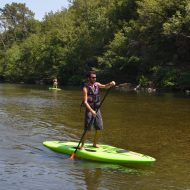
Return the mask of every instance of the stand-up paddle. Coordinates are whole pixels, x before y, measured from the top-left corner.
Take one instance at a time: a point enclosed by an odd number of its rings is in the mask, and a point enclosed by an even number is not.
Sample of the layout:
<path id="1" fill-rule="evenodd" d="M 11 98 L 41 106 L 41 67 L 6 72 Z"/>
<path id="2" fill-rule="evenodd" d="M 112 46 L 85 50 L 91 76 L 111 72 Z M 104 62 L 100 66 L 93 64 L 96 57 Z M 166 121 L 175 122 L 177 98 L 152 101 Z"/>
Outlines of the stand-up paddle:
<path id="1" fill-rule="evenodd" d="M 94 123 L 95 117 L 92 117 L 87 128 L 85 128 L 80 140 L 75 150 L 69 158 L 69 160 L 73 160 L 76 154 L 77 150 L 78 150 L 81 143 L 87 131 L 88 126 L 89 127 Z M 96 112 L 97 113 L 104 101 L 106 97 L 110 91 L 112 87 L 108 88 L 108 89 L 105 94 L 98 108 L 95 110 Z"/>

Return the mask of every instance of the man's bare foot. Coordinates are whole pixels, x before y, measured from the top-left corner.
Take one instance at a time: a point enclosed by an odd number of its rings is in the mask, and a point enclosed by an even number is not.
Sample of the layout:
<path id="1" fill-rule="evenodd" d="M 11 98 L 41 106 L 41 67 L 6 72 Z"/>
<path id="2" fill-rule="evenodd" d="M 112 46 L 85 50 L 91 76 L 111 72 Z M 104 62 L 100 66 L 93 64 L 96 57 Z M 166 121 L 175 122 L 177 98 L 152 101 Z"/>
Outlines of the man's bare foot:
<path id="1" fill-rule="evenodd" d="M 81 145 L 80 150 L 84 150 L 86 149 L 82 146 Z"/>
<path id="2" fill-rule="evenodd" d="M 95 145 L 93 145 L 93 147 L 98 148 L 101 146 Z"/>

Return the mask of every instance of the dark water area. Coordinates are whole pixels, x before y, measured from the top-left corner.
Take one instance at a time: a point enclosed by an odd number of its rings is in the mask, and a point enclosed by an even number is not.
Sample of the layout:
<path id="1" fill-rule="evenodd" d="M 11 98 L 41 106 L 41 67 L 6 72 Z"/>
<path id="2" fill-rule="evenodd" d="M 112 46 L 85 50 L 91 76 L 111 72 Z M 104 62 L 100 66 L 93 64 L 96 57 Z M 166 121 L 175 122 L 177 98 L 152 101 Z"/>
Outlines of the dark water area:
<path id="1" fill-rule="evenodd" d="M 114 90 L 110 92 L 102 107 L 102 112 L 104 120 L 104 128 L 99 142 L 149 155 L 157 159 L 156 164 L 149 166 L 124 166 L 113 164 L 108 164 L 89 161 L 80 159 L 68 160 L 69 155 L 60 154 L 52 151 L 43 146 L 42 142 L 48 140 L 79 141 L 83 131 L 83 109 L 80 113 L 80 106 L 82 94 L 80 89 L 67 88 L 60 91 L 51 91 L 45 87 L 21 85 L 0 84 L 0 186 L 0 190 L 42 190 L 46 189 L 51 190 L 63 189 L 65 190 L 78 189 L 101 190 L 113 190 L 117 189 L 124 190 L 190 190 L 190 169 L 189 165 L 190 155 L 190 96 L 182 94 L 173 94 L 169 93 L 155 94 L 137 94 L 134 92 L 121 92 Z M 92 132 L 88 141 L 92 142 L 93 132 Z"/>

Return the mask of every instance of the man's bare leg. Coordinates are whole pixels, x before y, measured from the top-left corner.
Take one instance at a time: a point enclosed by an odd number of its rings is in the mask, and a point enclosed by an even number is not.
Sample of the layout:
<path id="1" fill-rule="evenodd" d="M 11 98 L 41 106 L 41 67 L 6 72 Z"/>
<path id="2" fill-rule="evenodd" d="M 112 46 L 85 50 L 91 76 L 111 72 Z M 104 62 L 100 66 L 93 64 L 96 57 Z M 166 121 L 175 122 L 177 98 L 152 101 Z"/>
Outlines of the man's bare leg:
<path id="1" fill-rule="evenodd" d="M 87 132 L 86 132 L 82 140 L 80 148 L 82 150 L 84 150 L 84 145 L 87 138 Z"/>
<path id="2" fill-rule="evenodd" d="M 100 137 L 101 132 L 100 134 L 100 130 L 96 130 L 96 132 L 94 138 L 93 147 L 99 148 L 99 145 L 98 147 L 97 143 Z"/>

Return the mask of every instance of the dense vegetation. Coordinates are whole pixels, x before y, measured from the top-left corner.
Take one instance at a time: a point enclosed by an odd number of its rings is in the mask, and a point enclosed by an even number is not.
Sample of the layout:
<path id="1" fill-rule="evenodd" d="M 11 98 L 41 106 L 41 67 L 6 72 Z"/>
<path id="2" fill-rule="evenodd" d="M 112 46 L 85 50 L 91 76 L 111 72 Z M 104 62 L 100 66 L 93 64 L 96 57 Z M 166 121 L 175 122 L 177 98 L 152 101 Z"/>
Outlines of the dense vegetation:
<path id="1" fill-rule="evenodd" d="M 157 87 L 177 89 L 190 89 L 190 0 L 87 0 L 74 0 L 70 2 L 70 7 L 54 13 L 48 13 L 41 22 L 34 19 L 34 13 L 27 8 L 25 4 L 18 3 L 6 4 L 0 11 L 0 75 L 1 79 L 8 81 L 33 83 L 37 81 L 49 82 L 57 76 L 62 85 L 78 85 L 84 77 L 84 73 L 89 69 L 93 69 L 97 70 L 101 79 L 105 81 L 112 78 L 118 82 L 145 83 L 150 80 L 154 82 Z"/>

